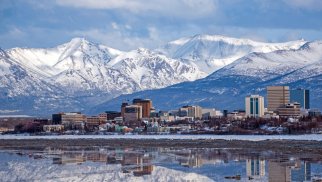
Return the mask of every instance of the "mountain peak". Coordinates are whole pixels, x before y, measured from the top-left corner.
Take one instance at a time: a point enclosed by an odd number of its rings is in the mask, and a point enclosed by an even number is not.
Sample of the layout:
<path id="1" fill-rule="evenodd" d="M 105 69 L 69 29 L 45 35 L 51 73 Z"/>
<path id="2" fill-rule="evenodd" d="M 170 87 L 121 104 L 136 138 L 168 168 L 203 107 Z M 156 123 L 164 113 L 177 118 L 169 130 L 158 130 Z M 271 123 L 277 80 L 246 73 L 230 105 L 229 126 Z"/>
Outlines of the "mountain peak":
<path id="1" fill-rule="evenodd" d="M 75 44 L 80 45 L 88 44 L 92 43 L 85 38 L 83 37 L 74 37 L 76 38 L 72 38 L 71 41 L 68 42 L 68 44 L 77 45 Z"/>

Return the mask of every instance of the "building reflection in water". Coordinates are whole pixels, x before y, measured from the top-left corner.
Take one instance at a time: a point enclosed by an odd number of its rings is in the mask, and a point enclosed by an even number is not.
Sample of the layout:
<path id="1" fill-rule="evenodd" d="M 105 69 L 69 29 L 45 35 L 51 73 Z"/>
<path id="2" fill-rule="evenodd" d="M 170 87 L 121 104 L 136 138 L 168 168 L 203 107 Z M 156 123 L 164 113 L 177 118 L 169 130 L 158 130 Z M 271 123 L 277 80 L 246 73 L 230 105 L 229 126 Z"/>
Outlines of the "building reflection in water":
<path id="1" fill-rule="evenodd" d="M 269 181 L 280 182 L 302 181 L 311 181 L 311 163 L 309 162 L 297 160 L 295 161 L 291 161 L 287 159 L 281 159 L 279 160 L 269 160 L 268 165 Z"/>
<path id="2" fill-rule="evenodd" d="M 265 160 L 257 158 L 258 159 L 247 159 L 246 162 L 246 172 L 247 176 L 250 180 L 255 179 L 259 180 L 263 178 L 265 175 Z"/>
<path id="3" fill-rule="evenodd" d="M 53 159 L 53 164 L 63 165 L 74 164 L 81 164 L 87 162 L 91 162 L 100 163 L 108 165 L 117 165 L 121 167 L 119 171 L 137 176 L 151 175 L 156 167 L 153 165 L 168 164 L 172 164 L 168 168 L 175 165 L 174 170 L 191 171 L 195 170 L 200 171 L 207 169 L 198 170 L 194 168 L 203 168 L 205 165 L 209 167 L 219 165 L 224 166 L 232 162 L 241 166 L 245 165 L 246 169 L 241 172 L 235 170 L 235 173 L 226 173 L 232 177 L 242 174 L 243 180 L 258 181 L 288 182 L 293 181 L 312 181 L 311 163 L 320 161 L 319 159 L 313 160 L 302 160 L 299 158 L 281 155 L 275 155 L 274 153 L 254 154 L 250 154 L 244 151 L 220 149 L 209 149 L 211 148 L 201 149 L 151 148 L 111 148 L 107 147 L 75 148 L 60 149 L 47 148 L 42 152 Z"/>
<path id="4" fill-rule="evenodd" d="M 143 152 L 135 152 L 131 151 L 127 152 L 123 150 L 112 150 L 113 152 L 102 151 L 98 150 L 92 150 L 88 151 L 84 150 L 68 150 L 63 152 L 56 157 L 53 158 L 53 164 L 80 164 L 87 161 L 95 162 L 99 162 L 109 164 L 121 164 L 123 173 L 133 173 L 134 176 L 138 176 L 149 175 L 153 172 L 153 166 L 151 162 L 152 157 L 151 157 Z"/>

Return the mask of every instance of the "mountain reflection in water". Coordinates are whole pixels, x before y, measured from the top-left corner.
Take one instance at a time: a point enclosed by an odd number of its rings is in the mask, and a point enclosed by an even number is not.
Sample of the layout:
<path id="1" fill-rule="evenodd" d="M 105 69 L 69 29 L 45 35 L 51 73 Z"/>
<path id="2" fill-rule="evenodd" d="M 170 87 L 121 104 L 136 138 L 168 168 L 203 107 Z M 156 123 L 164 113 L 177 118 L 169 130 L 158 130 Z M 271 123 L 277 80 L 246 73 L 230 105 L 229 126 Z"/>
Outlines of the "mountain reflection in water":
<path id="1" fill-rule="evenodd" d="M 2 162 L 0 165 L 0 177 L 6 181 L 28 180 L 53 181 L 112 181 L 180 181 L 271 181 L 276 182 L 283 181 L 318 181 L 322 179 L 322 160 L 318 157 L 312 156 L 303 158 L 298 155 L 294 156 L 281 153 L 275 153 L 271 151 L 255 153 L 238 149 L 190 148 L 192 149 L 180 148 L 121 148 L 99 147 L 75 147 L 53 148 L 38 148 L 30 149 L 26 148 L 1 150 L 0 155 Z"/>

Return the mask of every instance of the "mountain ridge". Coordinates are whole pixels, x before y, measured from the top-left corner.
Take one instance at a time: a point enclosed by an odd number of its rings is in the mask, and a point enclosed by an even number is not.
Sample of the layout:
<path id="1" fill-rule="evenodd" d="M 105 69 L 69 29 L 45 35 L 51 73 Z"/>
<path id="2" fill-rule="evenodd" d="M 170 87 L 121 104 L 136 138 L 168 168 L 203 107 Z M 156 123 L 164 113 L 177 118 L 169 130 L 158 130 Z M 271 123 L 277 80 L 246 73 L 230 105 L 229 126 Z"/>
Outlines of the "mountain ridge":
<path id="1" fill-rule="evenodd" d="M 251 94 L 259 94 L 266 97 L 266 87 L 272 85 L 289 85 L 291 89 L 302 88 L 310 89 L 312 102 L 312 108 L 318 108 L 322 109 L 322 97 L 320 93 L 322 92 L 322 41 L 313 41 L 305 44 L 296 50 L 279 50 L 267 53 L 251 53 L 216 71 L 205 78 L 190 82 L 177 84 L 161 89 L 149 91 L 143 91 L 128 95 L 123 95 L 110 101 L 116 103 L 126 100 L 139 97 L 152 99 L 156 108 L 167 110 L 170 109 L 175 109 L 187 104 L 192 104 L 199 105 L 203 107 L 213 107 L 217 109 L 229 109 L 231 110 L 244 108 L 244 97 Z M 112 109 L 115 107 L 105 102 L 104 107 Z M 102 107 L 99 105 L 91 109 L 97 111 Z"/>
<path id="2" fill-rule="evenodd" d="M 107 46 L 91 42 L 83 38 L 75 38 L 68 42 L 48 49 L 26 48 L 16 48 L 0 51 L 0 70 L 4 70 L 0 74 L 0 101 L 5 104 L 0 106 L 0 110 L 21 110 L 16 113 L 44 115 L 56 112 L 66 111 L 78 111 L 87 112 L 94 111 L 95 105 L 103 105 L 107 102 L 116 103 L 112 99 L 122 94 L 129 94 L 146 90 L 151 93 L 155 89 L 161 89 L 173 85 L 172 89 L 181 83 L 183 84 L 202 83 L 202 79 L 210 75 L 200 66 L 204 61 L 201 56 L 191 60 L 187 59 L 187 57 L 175 58 L 163 53 L 161 49 L 151 50 L 143 48 L 139 48 L 128 52 L 117 50 Z M 225 44 L 220 44 L 216 42 L 218 38 L 233 40 L 239 40 L 235 38 L 230 38 L 217 36 L 213 47 L 217 47 L 219 51 L 223 50 L 227 50 L 224 55 L 232 58 L 229 54 L 233 54 L 241 48 L 233 46 L 227 48 Z M 284 43 L 275 43 L 281 45 L 277 51 L 286 49 L 287 51 L 291 51 L 295 48 L 303 46 L 306 42 L 302 40 Z M 259 55 L 264 54 L 263 51 L 254 53 L 251 48 L 242 53 L 248 55 Z M 209 90 L 215 93 L 219 93 L 224 92 L 225 88 L 219 89 L 214 85 Z M 212 44 L 205 44 L 200 49 L 207 50 L 209 54 L 212 50 Z M 205 38 L 209 39 L 215 36 L 205 35 L 196 35 L 197 39 Z M 178 43 L 188 43 L 191 39 L 179 39 Z M 207 95 L 212 92 L 206 91 L 201 93 Z M 188 101 L 177 102 L 190 104 Z M 203 43 L 193 42 L 200 46 Z M 190 49 L 185 54 L 190 55 Z M 223 68 L 216 67 L 217 71 Z M 227 57 L 219 57 L 221 60 Z M 193 91 L 193 89 L 184 88 L 188 90 Z M 221 56 L 221 54 L 216 54 L 216 56 Z M 245 41 L 241 38 L 241 42 Z M 24 103 L 28 103 L 27 107 Z"/>

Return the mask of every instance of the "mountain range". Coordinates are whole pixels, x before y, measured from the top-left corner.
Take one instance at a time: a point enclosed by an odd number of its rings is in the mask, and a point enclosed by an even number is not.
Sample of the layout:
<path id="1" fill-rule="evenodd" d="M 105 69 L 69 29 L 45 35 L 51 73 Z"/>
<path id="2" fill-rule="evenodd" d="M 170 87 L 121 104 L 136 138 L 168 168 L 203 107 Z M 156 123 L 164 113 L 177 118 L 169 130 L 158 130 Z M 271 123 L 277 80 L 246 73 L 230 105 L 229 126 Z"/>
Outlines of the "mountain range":
<path id="1" fill-rule="evenodd" d="M 205 107 L 228 108 L 235 108 L 242 107 L 243 98 L 246 94 L 255 93 L 263 94 L 267 85 L 276 84 L 283 84 L 298 87 L 310 88 L 314 99 L 321 99 L 317 93 L 321 90 L 321 69 L 322 47 L 320 41 L 309 42 L 302 40 L 280 43 L 266 43 L 214 35 L 196 35 L 191 37 L 178 39 L 154 50 L 142 48 L 130 51 L 120 51 L 107 46 L 91 42 L 82 38 L 74 38 L 69 42 L 53 48 L 40 49 L 30 48 L 14 48 L 6 50 L 0 49 L 0 99 L 1 103 L 0 110 L 4 114 L 10 112 L 37 115 L 47 115 L 51 113 L 63 111 L 81 111 L 87 113 L 96 113 L 111 109 L 118 110 L 122 101 L 138 97 L 151 98 L 157 108 L 164 109 L 175 108 L 187 104 L 197 104 Z"/>
<path id="2" fill-rule="evenodd" d="M 205 78 L 190 82 L 186 82 L 170 86 L 162 89 L 138 92 L 130 95 L 124 95 L 114 99 L 109 103 L 118 102 L 128 99 L 135 98 L 151 98 L 158 109 L 169 109 L 178 108 L 184 105 L 191 104 L 214 108 L 231 110 L 234 109 L 244 109 L 244 97 L 251 94 L 258 94 L 266 96 L 266 87 L 272 85 L 288 85 L 292 89 L 302 88 L 309 89 L 311 94 L 311 108 L 322 108 L 322 41 L 314 41 L 312 42 L 307 42 L 297 49 L 285 50 L 279 50 L 267 53 L 254 52 L 236 60 L 230 64 L 216 71 Z M 108 103 L 104 103 L 95 107 L 93 111 L 101 109 L 102 107 L 113 108 L 114 106 Z"/>

